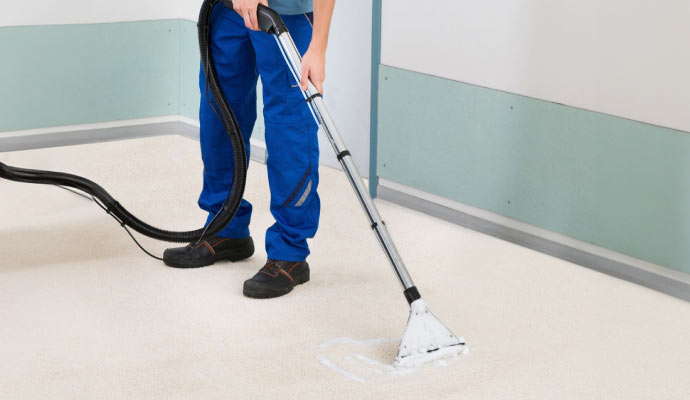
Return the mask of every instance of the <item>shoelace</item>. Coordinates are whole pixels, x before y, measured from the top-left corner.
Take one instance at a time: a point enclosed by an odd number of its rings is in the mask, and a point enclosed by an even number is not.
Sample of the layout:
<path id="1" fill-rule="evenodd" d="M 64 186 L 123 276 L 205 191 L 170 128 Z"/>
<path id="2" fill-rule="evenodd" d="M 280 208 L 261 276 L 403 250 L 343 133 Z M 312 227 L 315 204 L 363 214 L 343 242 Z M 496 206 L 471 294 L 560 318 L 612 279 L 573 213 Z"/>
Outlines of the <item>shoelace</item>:
<path id="1" fill-rule="evenodd" d="M 281 268 L 281 267 L 280 263 L 276 260 L 269 259 L 262 269 L 265 269 L 270 272 L 274 274 L 278 272 Z"/>

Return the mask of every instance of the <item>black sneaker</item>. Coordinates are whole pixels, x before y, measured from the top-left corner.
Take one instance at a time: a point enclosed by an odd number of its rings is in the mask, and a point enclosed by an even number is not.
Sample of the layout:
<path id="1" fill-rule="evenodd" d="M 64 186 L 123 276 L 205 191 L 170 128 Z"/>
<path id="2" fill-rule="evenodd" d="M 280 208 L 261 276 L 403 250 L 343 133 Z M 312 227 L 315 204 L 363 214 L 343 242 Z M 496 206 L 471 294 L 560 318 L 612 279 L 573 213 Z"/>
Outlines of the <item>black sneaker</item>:
<path id="1" fill-rule="evenodd" d="M 181 268 L 195 268 L 207 266 L 221 260 L 238 261 L 252 256 L 254 252 L 254 245 L 251 236 L 239 239 L 223 238 L 215 236 L 211 236 L 195 246 L 193 243 L 183 247 L 166 249 L 163 255 L 164 263 L 170 267 Z"/>
<path id="2" fill-rule="evenodd" d="M 270 298 L 282 296 L 292 291 L 293 287 L 296 285 L 308 282 L 310 277 L 309 264 L 305 261 L 293 262 L 295 261 L 282 261 L 269 259 L 266 263 L 254 277 L 244 282 L 243 293 L 245 296 L 253 298 Z"/>

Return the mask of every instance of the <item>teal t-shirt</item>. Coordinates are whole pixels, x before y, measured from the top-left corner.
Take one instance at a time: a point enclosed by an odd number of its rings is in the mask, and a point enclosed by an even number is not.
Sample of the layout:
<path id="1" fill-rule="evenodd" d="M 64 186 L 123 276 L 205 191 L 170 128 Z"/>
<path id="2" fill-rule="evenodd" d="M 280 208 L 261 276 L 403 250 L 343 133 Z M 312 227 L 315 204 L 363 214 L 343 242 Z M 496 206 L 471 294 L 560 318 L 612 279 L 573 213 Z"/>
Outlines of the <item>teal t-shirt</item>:
<path id="1" fill-rule="evenodd" d="M 294 15 L 308 13 L 313 11 L 312 0 L 268 0 L 269 7 L 281 14 L 288 15 Z"/>

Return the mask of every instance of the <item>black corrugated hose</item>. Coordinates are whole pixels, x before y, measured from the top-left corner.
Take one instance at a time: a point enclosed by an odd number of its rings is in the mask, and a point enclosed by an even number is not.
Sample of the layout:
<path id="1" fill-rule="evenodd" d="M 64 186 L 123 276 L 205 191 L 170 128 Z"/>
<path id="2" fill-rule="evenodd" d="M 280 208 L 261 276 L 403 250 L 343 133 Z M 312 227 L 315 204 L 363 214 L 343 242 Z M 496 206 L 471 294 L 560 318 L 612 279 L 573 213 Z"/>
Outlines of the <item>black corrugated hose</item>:
<path id="1" fill-rule="evenodd" d="M 198 24 L 199 45 L 202 64 L 207 84 L 207 98 L 209 89 L 217 107 L 216 113 L 223 123 L 232 145 L 234 156 L 234 175 L 227 197 L 218 213 L 206 227 L 192 231 L 179 232 L 160 229 L 143 222 L 127 210 L 104 189 L 94 182 L 82 177 L 66 173 L 18 168 L 6 165 L 0 162 L 0 178 L 27 183 L 52 185 L 72 188 L 88 194 L 111 215 L 120 222 L 123 227 L 127 226 L 144 235 L 156 239 L 169 242 L 190 242 L 199 241 L 220 231 L 230 222 L 239 207 L 245 189 L 247 160 L 245 148 L 238 124 L 219 84 L 209 44 L 211 13 L 220 0 L 205 0 L 201 8 Z M 208 99 L 215 112 L 214 104 Z"/>

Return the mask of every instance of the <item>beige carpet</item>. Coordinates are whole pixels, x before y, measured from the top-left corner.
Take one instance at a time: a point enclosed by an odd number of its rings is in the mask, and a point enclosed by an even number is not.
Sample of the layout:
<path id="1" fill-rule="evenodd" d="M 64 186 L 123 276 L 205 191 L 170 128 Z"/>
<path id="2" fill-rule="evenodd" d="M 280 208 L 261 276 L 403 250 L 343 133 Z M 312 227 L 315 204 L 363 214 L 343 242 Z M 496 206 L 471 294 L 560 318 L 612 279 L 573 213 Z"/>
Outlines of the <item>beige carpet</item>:
<path id="1" fill-rule="evenodd" d="M 254 203 L 253 234 L 259 250 L 249 261 L 192 270 L 174 270 L 142 254 L 112 219 L 89 201 L 57 188 L 0 181 L 0 399 L 386 399 L 390 398 L 475 399 L 690 399 L 690 304 L 662 294 L 382 201 L 376 201 L 413 277 L 432 310 L 459 335 L 467 337 L 470 354 L 405 373 L 389 369 L 407 318 L 407 304 L 342 172 L 321 168 L 322 219 L 320 233 L 312 242 L 312 281 L 283 298 L 259 301 L 241 297 L 242 282 L 264 263 L 263 232 L 270 224 L 265 166 L 252 162 L 246 197 Z M 177 135 L 109 143 L 0 154 L 0 161 L 20 167 L 60 170 L 89 177 L 106 188 L 130 210 L 148 222 L 170 229 L 198 228 L 205 218 L 195 204 L 201 185 L 201 166 L 197 143 Z M 143 238 L 144 245 L 160 254 L 166 245 Z"/>

